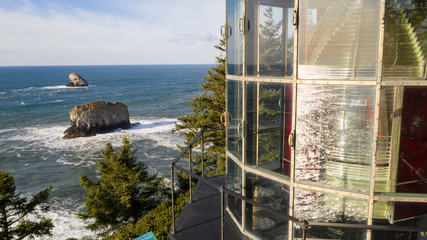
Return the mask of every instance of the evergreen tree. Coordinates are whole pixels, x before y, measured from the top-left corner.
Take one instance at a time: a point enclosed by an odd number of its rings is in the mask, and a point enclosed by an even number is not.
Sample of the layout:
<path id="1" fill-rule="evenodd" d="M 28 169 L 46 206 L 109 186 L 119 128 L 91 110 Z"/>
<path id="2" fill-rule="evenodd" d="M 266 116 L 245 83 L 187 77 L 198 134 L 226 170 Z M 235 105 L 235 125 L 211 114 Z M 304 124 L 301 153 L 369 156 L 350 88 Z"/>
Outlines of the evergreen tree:
<path id="1" fill-rule="evenodd" d="M 219 44 L 214 47 L 222 52 L 220 56 L 216 57 L 216 66 L 210 68 L 207 72 L 207 76 L 203 77 L 205 82 L 200 84 L 204 92 L 203 94 L 192 99 L 189 102 L 192 109 L 192 114 L 182 115 L 178 118 L 178 123 L 176 123 L 172 132 L 185 136 L 185 145 L 189 144 L 201 129 L 212 129 L 225 128 L 220 122 L 220 116 L 225 110 L 226 89 L 225 72 L 225 59 L 222 53 L 225 52 L 225 39 L 221 39 Z M 225 151 L 225 131 L 213 131 L 204 133 L 205 153 L 205 169 L 207 167 L 206 176 L 225 173 L 225 159 L 224 155 Z M 197 157 L 196 171 L 200 174 L 201 169 L 200 164 L 200 157 Z M 200 143 L 199 141 L 196 144 L 197 147 Z M 180 146 L 181 150 L 185 147 Z"/>
<path id="2" fill-rule="evenodd" d="M 12 175 L 7 172 L 0 171 L 0 239 L 8 240 L 17 238 L 22 239 L 26 237 L 30 237 L 47 235 L 51 235 L 51 231 L 53 226 L 51 219 L 43 218 L 39 221 L 40 222 L 28 220 L 28 215 L 40 211 L 45 212 L 49 210 L 49 206 L 45 204 L 47 202 L 51 186 L 33 196 L 30 201 L 26 197 L 21 197 L 19 193 L 16 192 L 15 179 Z"/>
<path id="3" fill-rule="evenodd" d="M 260 72 L 268 72 L 283 71 L 284 67 L 284 50 L 282 44 L 282 21 L 276 22 L 274 18 L 274 12 L 272 7 L 267 7 L 263 13 L 263 15 L 266 19 L 263 24 L 260 24 Z"/>
<path id="4" fill-rule="evenodd" d="M 116 154 L 111 143 L 107 143 L 105 149 L 101 150 L 104 160 L 97 162 L 97 168 L 101 175 L 99 180 L 95 182 L 91 181 L 85 176 L 80 176 L 80 183 L 86 191 L 85 212 L 79 213 L 79 217 L 84 220 L 89 219 L 95 220 L 86 227 L 93 231 L 98 232 L 99 236 L 106 236 L 120 229 L 128 224 L 135 224 L 139 218 L 161 203 L 167 193 L 168 188 L 165 187 L 163 179 L 155 174 L 149 174 L 146 169 L 143 163 L 137 163 L 135 153 L 128 138 L 123 138 L 123 144 Z"/>

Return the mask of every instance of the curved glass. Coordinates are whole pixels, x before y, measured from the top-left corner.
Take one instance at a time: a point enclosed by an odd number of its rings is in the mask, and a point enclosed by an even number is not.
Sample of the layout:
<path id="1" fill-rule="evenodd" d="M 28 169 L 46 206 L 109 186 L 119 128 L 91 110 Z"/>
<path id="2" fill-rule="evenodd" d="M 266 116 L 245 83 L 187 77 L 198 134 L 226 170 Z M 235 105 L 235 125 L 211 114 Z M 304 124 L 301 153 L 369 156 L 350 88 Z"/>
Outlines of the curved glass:
<path id="1" fill-rule="evenodd" d="M 368 200 L 342 196 L 337 194 L 332 194 L 295 188 L 294 207 L 294 216 L 302 220 L 306 220 L 309 222 L 342 223 L 367 224 L 368 214 Z M 307 239 L 366 239 L 366 230 L 354 229 L 335 229 L 327 227 L 310 227 L 307 232 Z M 297 230 L 296 237 L 301 237 L 301 232 Z"/>
<path id="2" fill-rule="evenodd" d="M 375 192 L 406 193 L 427 193 L 427 160 L 426 156 L 427 152 L 427 104 L 420 104 L 427 102 L 427 87 L 417 87 L 390 86 L 382 88 L 381 95 L 379 122 L 376 183 Z"/>
<path id="3" fill-rule="evenodd" d="M 242 179 L 242 170 L 231 158 L 227 158 L 227 183 L 226 187 L 231 190 L 238 193 L 242 194 L 242 183 L 241 185 Z M 227 195 L 227 206 L 231 213 L 238 222 L 240 224 L 241 224 L 242 214 L 242 201 L 239 199 L 233 196 L 229 195 Z"/>
<path id="4" fill-rule="evenodd" d="M 426 228 L 427 224 L 427 203 L 423 202 L 409 202 L 387 201 L 374 201 L 374 213 L 373 217 L 374 219 L 373 223 L 376 225 L 395 226 L 422 227 Z M 391 232 L 373 231 L 373 239 L 424 239 L 422 238 L 416 238 L 421 236 L 422 233 L 400 232 Z M 395 236 L 399 236 L 398 238 Z"/>
<path id="5" fill-rule="evenodd" d="M 246 174 L 246 183 L 245 188 L 247 197 L 283 213 L 288 214 L 289 212 L 289 189 L 287 186 L 266 178 L 250 173 Z M 288 239 L 288 228 L 289 220 L 271 213 L 261 208 L 251 205 L 253 204 L 246 203 L 245 220 L 245 231 L 262 239 Z"/>
<path id="6" fill-rule="evenodd" d="M 234 155 L 237 159 L 242 160 L 242 138 L 243 134 L 242 123 L 242 111 L 243 111 L 242 107 L 243 101 L 242 97 L 243 91 L 243 83 L 240 81 L 231 80 L 227 80 L 227 110 L 225 120 L 227 127 L 227 150 Z"/>
<path id="7" fill-rule="evenodd" d="M 399 80 L 406 79 L 427 79 L 426 74 L 427 48 L 427 5 L 426 1 L 414 0 L 386 0 L 385 25 L 384 47 L 383 58 L 383 79 L 395 79 Z"/>
<path id="8" fill-rule="evenodd" d="M 263 83 L 249 82 L 246 89 L 247 103 L 247 114 L 246 112 L 248 126 L 247 139 L 247 145 L 246 164 L 255 166 L 279 173 L 289 177 L 290 171 L 290 164 L 291 150 L 287 140 L 292 128 L 292 84 L 274 83 Z"/>
<path id="9" fill-rule="evenodd" d="M 247 18 L 249 23 L 249 29 L 246 36 L 246 53 L 247 75 L 252 76 L 266 76 L 289 77 L 293 75 L 293 50 L 294 28 L 292 24 L 292 15 L 294 8 L 294 0 L 248 0 L 246 7 Z"/>
<path id="10" fill-rule="evenodd" d="M 297 110 L 295 175 L 296 181 L 336 188 L 364 192 L 368 192 L 370 187 L 370 173 L 372 157 L 375 92 L 375 86 L 321 85 L 299 85 L 297 93 Z"/>
<path id="11" fill-rule="evenodd" d="M 299 31 L 298 78 L 305 79 L 343 79 L 372 80 L 376 79 L 377 59 L 380 18 L 380 0 L 360 0 L 356 1 L 352 0 L 301 0 L 299 14 Z"/>
<path id="12" fill-rule="evenodd" d="M 294 217 L 313 223 L 344 223 L 350 226 L 342 228 L 311 226 L 306 233 L 306 239 L 427 239 L 424 233 L 371 231 L 352 228 L 350 224 L 366 225 L 369 221 L 372 225 L 427 227 L 427 97 L 427 87 L 417 80 L 427 80 L 427 1 L 420 0 L 227 0 L 228 37 L 227 54 L 228 77 L 241 80 L 227 79 L 227 188 L 283 213 L 291 213 Z M 299 226 L 246 202 L 227 196 L 228 210 L 246 235 L 256 239 L 302 239 L 302 232 Z M 298 2 L 298 46 L 298 66 L 293 66 L 294 36 L 293 16 L 294 2 Z M 292 67 L 299 67 L 296 81 L 286 79 L 293 75 Z M 381 7 L 385 7 L 385 17 L 381 20 Z M 376 71 L 381 63 L 382 73 Z M 384 25 L 384 42 L 381 34 Z"/>
<path id="13" fill-rule="evenodd" d="M 228 25 L 226 30 L 227 42 L 227 74 L 232 75 L 242 75 L 243 65 L 243 33 L 240 29 L 239 26 L 243 17 L 243 0 L 227 0 L 227 23 Z"/>

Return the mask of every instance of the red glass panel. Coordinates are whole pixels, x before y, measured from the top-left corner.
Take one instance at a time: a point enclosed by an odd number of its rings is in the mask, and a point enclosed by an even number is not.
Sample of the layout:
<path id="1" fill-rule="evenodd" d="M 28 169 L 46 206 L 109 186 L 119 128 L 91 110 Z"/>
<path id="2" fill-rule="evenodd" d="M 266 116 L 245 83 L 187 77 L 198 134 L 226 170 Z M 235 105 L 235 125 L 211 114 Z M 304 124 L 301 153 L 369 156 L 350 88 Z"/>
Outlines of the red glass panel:
<path id="1" fill-rule="evenodd" d="M 404 91 L 404 98 L 402 112 L 401 141 L 400 145 L 398 170 L 397 177 L 397 186 L 396 191 L 402 193 L 427 193 L 427 87 L 406 87 Z"/>

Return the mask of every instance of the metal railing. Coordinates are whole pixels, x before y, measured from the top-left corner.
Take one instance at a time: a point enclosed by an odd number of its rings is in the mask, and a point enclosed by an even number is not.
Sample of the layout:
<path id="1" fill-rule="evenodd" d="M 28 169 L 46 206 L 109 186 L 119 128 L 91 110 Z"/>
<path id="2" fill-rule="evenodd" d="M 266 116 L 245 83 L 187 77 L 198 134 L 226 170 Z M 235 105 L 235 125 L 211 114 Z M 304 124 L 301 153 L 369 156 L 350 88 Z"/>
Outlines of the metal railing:
<path id="1" fill-rule="evenodd" d="M 224 230 L 225 204 L 224 198 L 226 194 L 237 198 L 251 204 L 277 216 L 282 217 L 295 224 L 299 225 L 302 232 L 301 239 L 306 240 L 307 230 L 311 227 L 318 227 L 341 228 L 365 230 L 402 232 L 427 232 L 427 227 L 413 227 L 397 226 L 375 225 L 352 224 L 338 223 L 310 222 L 306 220 L 302 220 L 279 211 L 261 203 L 257 202 L 231 190 L 226 188 L 224 185 L 218 185 L 211 182 L 204 178 L 204 140 L 203 136 L 204 132 L 218 131 L 226 129 L 214 129 L 204 130 L 202 129 L 195 137 L 191 143 L 176 157 L 170 165 L 171 171 L 171 192 L 172 214 L 172 226 L 171 233 L 176 234 L 175 222 L 174 203 L 174 179 L 175 169 L 179 170 L 189 175 L 189 203 L 192 204 L 192 179 L 193 177 L 205 184 L 206 184 L 218 190 L 221 195 L 221 219 L 220 217 L 221 225 L 221 240 L 224 240 Z M 201 161 L 202 165 L 201 176 L 198 175 L 192 172 L 192 150 L 194 145 L 199 138 L 201 138 L 200 149 L 201 147 Z M 188 170 L 176 164 L 188 151 L 189 155 L 189 163 Z"/>

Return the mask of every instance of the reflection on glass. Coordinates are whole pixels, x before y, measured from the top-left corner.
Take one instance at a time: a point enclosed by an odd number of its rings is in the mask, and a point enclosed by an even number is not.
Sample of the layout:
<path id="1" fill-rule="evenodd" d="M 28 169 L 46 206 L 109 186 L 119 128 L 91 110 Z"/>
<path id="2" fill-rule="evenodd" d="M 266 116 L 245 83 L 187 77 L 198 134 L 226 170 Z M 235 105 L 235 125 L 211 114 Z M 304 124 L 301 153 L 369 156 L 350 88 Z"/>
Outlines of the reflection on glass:
<path id="1" fill-rule="evenodd" d="M 377 0 L 361 0 L 357 1 L 351 0 L 337 0 L 333 1 L 329 0 L 322 1 L 316 0 L 300 0 L 299 23 L 299 59 L 298 72 L 299 78 L 306 79 L 354 79 L 367 80 L 376 78 L 377 55 L 378 49 L 380 6 L 381 1 Z"/>
<path id="2" fill-rule="evenodd" d="M 266 169 L 280 171 L 282 159 L 281 152 L 281 147 L 283 144 L 283 132 L 284 106 L 283 102 L 284 98 L 284 84 L 259 84 L 259 113 L 258 120 L 259 118 L 258 129 L 258 146 L 257 165 Z"/>
<path id="3" fill-rule="evenodd" d="M 379 144 L 377 156 L 376 192 L 427 193 L 427 141 L 426 137 L 427 133 L 427 105 L 422 103 L 427 103 L 427 87 L 413 87 L 392 86 L 383 88 L 381 94 L 380 117 L 379 130 L 378 134 Z"/>
<path id="4" fill-rule="evenodd" d="M 227 17 L 228 29 L 225 29 L 227 38 L 227 74 L 234 75 L 242 75 L 243 63 L 243 33 L 239 30 L 239 25 L 243 15 L 243 0 L 227 0 Z"/>
<path id="5" fill-rule="evenodd" d="M 427 39 L 427 6 L 426 1 L 412 0 L 390 0 L 386 2 L 385 25 L 383 68 L 383 74 L 384 78 L 389 79 L 394 77 L 400 80 L 405 79 L 426 79 Z"/>
<path id="6" fill-rule="evenodd" d="M 367 239 L 367 235 L 366 230 L 361 230 L 345 228 L 320 227 L 310 227 L 306 233 L 306 239 L 315 240 L 313 239 L 320 240 L 324 240 L 328 239 L 335 240 L 363 240 Z M 295 225 L 294 230 L 294 239 L 301 239 L 302 233 L 301 227 Z M 377 238 L 371 238 L 377 240 Z M 383 239 L 386 240 L 391 240 L 389 239 Z"/>
<path id="7" fill-rule="evenodd" d="M 227 80 L 227 107 L 226 122 L 228 123 L 227 130 L 227 150 L 233 154 L 237 158 L 241 161 L 242 155 L 242 94 L 242 82 L 231 80 Z"/>
<path id="8" fill-rule="evenodd" d="M 365 86 L 301 85 L 298 89 L 296 140 L 296 166 L 295 173 L 297 181 L 356 191 L 368 192 L 370 184 L 370 172 L 372 156 L 375 87 Z"/>
<path id="9" fill-rule="evenodd" d="M 246 82 L 246 118 L 247 124 L 246 129 L 247 127 L 246 138 L 246 148 L 245 163 L 248 165 L 256 165 L 257 153 L 257 112 L 258 90 L 258 86 L 256 82 Z"/>
<path id="10" fill-rule="evenodd" d="M 241 169 L 232 159 L 228 158 L 227 161 L 227 188 L 233 191 L 242 194 L 241 190 L 242 186 L 241 182 L 242 176 L 242 171 Z M 241 200 L 230 195 L 227 195 L 227 204 L 228 208 L 238 222 L 241 224 L 242 212 L 242 202 Z"/>
<path id="11" fill-rule="evenodd" d="M 286 214 L 289 214 L 289 188 L 277 182 L 249 173 L 246 176 L 246 195 L 257 202 L 261 203 Z M 246 202 L 245 226 L 247 227 L 244 230 L 262 239 L 287 239 L 288 233 L 288 227 L 289 221 L 274 214 L 272 214 L 258 207 L 256 207 Z"/>
<path id="12" fill-rule="evenodd" d="M 291 130 L 292 98 L 292 84 L 266 83 L 259 83 L 251 82 L 247 84 L 247 115 L 248 128 L 247 139 L 247 150 L 246 161 L 248 165 L 257 166 L 262 168 L 289 176 L 290 164 L 290 156 L 291 150 L 287 141 L 285 141 L 289 136 Z"/>
<path id="13" fill-rule="evenodd" d="M 306 190 L 296 188 L 294 202 L 294 217 L 311 222 L 349 223 L 360 224 L 366 224 L 368 216 L 368 202 L 367 200 L 348 197 L 338 195 Z M 366 230 L 346 229 L 337 229 L 313 227 L 309 229 L 307 238 L 324 239 L 362 239 L 366 238 Z"/>
<path id="14" fill-rule="evenodd" d="M 374 204 L 374 214 L 373 216 L 375 225 L 384 225 L 420 227 L 427 227 L 427 203 L 405 202 L 383 201 L 375 201 Z M 403 232 L 399 233 L 393 232 L 388 232 L 374 231 L 374 236 L 377 236 L 372 239 L 419 239 L 417 238 L 411 238 L 411 236 L 417 236 L 418 233 Z M 402 238 L 385 238 L 389 236 L 393 236 L 393 234 L 397 234 Z"/>
<path id="15" fill-rule="evenodd" d="M 294 0 L 288 0 L 280 1 L 276 0 L 248 0 L 247 5 L 247 14 L 250 27 L 247 33 L 247 58 L 247 74 L 258 76 L 292 76 L 293 70 L 293 39 L 294 29 L 292 23 L 292 14 L 294 7 Z"/>

